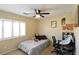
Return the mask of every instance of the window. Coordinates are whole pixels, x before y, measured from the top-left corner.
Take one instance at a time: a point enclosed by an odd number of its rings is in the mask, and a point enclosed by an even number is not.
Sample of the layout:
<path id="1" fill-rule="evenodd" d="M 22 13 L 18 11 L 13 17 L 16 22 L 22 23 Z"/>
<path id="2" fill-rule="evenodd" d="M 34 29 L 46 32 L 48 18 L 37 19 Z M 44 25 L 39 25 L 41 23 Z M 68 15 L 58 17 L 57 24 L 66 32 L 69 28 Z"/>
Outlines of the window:
<path id="1" fill-rule="evenodd" d="M 4 38 L 7 38 L 12 37 L 12 22 L 7 20 L 8 21 L 4 21 Z"/>
<path id="2" fill-rule="evenodd" d="M 0 22 L 0 40 L 5 40 L 9 38 L 19 37 L 20 36 L 24 36 L 25 35 L 25 31 L 26 27 L 25 29 L 25 23 L 20 21 L 13 21 L 6 19 L 1 19 Z"/>
<path id="3" fill-rule="evenodd" d="M 23 36 L 25 35 L 25 23 L 20 23 L 20 35 Z"/>
<path id="4" fill-rule="evenodd" d="M 13 22 L 13 36 L 19 36 L 20 32 L 19 29 L 20 25 L 19 27 L 19 22 Z"/>
<path id="5" fill-rule="evenodd" d="M 2 39 L 2 21 L 0 19 L 0 39 Z"/>

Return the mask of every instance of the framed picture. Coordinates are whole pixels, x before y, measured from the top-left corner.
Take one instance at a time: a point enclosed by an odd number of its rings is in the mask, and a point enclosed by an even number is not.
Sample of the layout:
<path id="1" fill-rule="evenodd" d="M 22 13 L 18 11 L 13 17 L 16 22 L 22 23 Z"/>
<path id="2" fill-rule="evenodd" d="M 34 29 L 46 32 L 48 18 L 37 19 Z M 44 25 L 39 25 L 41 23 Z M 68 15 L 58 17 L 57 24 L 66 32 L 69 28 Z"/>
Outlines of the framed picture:
<path id="1" fill-rule="evenodd" d="M 57 21 L 51 21 L 51 28 L 56 28 L 57 26 Z"/>
<path id="2" fill-rule="evenodd" d="M 65 17 L 61 19 L 61 25 L 65 25 L 66 23 L 66 18 Z"/>

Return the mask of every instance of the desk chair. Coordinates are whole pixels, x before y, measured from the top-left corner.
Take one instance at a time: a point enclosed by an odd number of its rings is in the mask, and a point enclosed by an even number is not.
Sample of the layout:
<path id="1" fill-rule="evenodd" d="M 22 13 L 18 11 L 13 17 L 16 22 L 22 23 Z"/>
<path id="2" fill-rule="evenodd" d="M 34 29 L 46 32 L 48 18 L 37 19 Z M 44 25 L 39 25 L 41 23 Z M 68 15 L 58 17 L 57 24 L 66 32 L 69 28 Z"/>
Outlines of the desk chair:
<path id="1" fill-rule="evenodd" d="M 59 52 L 59 44 L 55 42 L 57 42 L 55 36 L 52 36 L 53 44 L 54 49 L 55 48 L 52 52 L 51 50 L 52 54 L 54 52 L 56 52 L 57 55 Z"/>
<path id="2" fill-rule="evenodd" d="M 71 33 L 71 34 L 73 38 L 74 42 L 71 40 L 71 42 L 69 44 L 65 45 L 61 45 L 60 54 L 65 55 L 74 55 L 75 53 L 75 38 L 73 33 Z"/>

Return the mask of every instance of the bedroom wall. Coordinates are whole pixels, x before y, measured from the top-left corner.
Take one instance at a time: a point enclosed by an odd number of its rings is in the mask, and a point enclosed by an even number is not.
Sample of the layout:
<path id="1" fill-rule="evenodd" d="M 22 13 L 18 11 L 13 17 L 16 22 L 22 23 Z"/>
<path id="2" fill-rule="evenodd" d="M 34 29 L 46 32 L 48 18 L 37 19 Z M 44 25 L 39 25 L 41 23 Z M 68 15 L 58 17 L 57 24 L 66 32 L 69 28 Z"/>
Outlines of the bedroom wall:
<path id="1" fill-rule="evenodd" d="M 38 20 L 38 32 L 39 34 L 43 34 L 47 36 L 51 41 L 53 41 L 52 38 L 53 34 L 55 36 L 57 40 L 62 40 L 62 32 L 63 32 L 61 23 L 61 19 L 64 17 L 66 17 L 66 23 L 70 24 L 75 23 L 76 23 L 75 17 L 76 19 L 75 13 L 68 13 L 70 14 L 65 14 L 58 16 L 54 16 L 48 19 Z M 57 21 L 57 27 L 55 28 L 51 28 L 51 21 Z"/>
<path id="2" fill-rule="evenodd" d="M 24 17 L 19 15 L 6 12 L 2 11 L 0 11 L 0 18 L 14 19 L 15 20 L 22 21 L 26 22 L 26 35 L 23 37 L 18 37 L 8 40 L 0 41 L 0 54 L 4 54 L 13 50 L 17 49 L 18 44 L 22 41 L 27 40 L 32 38 L 33 36 L 37 31 L 36 28 L 37 30 L 36 26 L 37 28 L 37 23 L 35 19 L 31 18 Z"/>
<path id="3" fill-rule="evenodd" d="M 2 11 L 0 11 L 0 18 L 14 19 L 19 21 L 23 21 L 26 22 L 26 36 L 22 37 L 18 37 L 10 40 L 0 41 L 0 54 L 4 54 L 10 51 L 17 49 L 17 45 L 22 41 L 30 39 L 34 36 L 35 33 L 43 34 L 47 36 L 49 40 L 50 39 L 52 42 L 52 36 L 55 35 L 57 40 L 60 39 L 62 39 L 62 34 L 63 30 L 62 32 L 61 18 L 66 17 L 67 20 L 66 23 L 77 23 L 77 18 L 76 20 L 77 15 L 77 11 L 76 11 L 73 13 L 65 14 L 58 16 L 53 16 L 47 19 L 41 19 L 43 20 L 38 19 L 40 20 L 36 19 L 38 20 L 35 19 L 22 16 L 15 14 Z M 55 28 L 51 28 L 51 21 L 57 21 L 57 27 Z"/>

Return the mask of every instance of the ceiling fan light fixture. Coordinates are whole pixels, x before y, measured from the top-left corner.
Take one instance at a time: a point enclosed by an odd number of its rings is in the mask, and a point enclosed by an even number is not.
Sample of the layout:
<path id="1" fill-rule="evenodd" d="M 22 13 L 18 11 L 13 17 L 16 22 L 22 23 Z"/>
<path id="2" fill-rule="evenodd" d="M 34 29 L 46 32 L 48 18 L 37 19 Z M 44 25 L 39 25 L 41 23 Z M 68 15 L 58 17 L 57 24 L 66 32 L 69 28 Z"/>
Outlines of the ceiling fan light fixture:
<path id="1" fill-rule="evenodd" d="M 34 16 L 37 18 L 38 18 L 42 17 L 39 15 Z"/>

